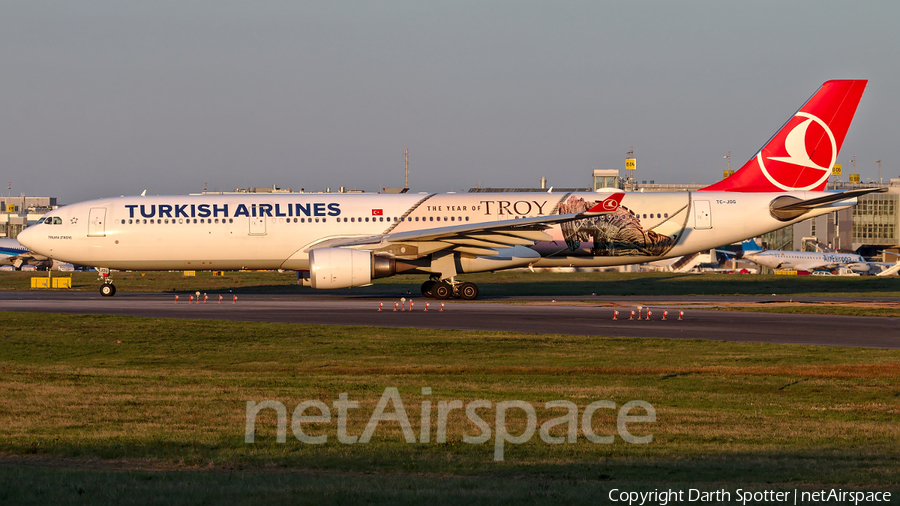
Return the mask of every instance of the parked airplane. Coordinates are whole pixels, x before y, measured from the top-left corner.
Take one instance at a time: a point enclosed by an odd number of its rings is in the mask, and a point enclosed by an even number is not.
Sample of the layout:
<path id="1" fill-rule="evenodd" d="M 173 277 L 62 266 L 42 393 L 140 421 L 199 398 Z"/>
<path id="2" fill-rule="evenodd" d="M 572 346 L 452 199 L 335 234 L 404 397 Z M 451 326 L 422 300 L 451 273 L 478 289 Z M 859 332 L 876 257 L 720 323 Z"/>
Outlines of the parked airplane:
<path id="1" fill-rule="evenodd" d="M 835 269 L 839 267 L 845 267 L 854 272 L 869 272 L 873 265 L 890 265 L 876 262 L 868 262 L 861 255 L 850 253 L 823 252 L 784 251 L 778 250 L 764 250 L 752 238 L 742 242 L 743 259 L 751 261 L 759 265 L 773 269 L 798 270 L 812 271 L 816 269 Z"/>
<path id="2" fill-rule="evenodd" d="M 25 265 L 30 265 L 38 267 L 48 267 L 52 265 L 52 261 L 47 257 L 33 253 L 21 244 L 15 239 L 0 239 L 0 265 L 10 265 L 18 269 Z"/>
<path id="3" fill-rule="evenodd" d="M 473 299 L 479 294 L 476 285 L 456 279 L 459 274 L 524 267 L 603 266 L 639 263 L 680 256 L 753 237 L 808 218 L 855 205 L 857 196 L 874 190 L 854 190 L 841 193 L 822 192 L 867 82 L 863 80 L 827 81 L 751 160 L 732 176 L 700 191 L 646 193 L 605 190 L 596 193 L 396 194 L 300 194 L 208 195 L 107 198 L 61 207 L 19 234 L 19 240 L 33 250 L 64 261 L 107 269 L 162 270 L 191 269 L 296 269 L 300 284 L 325 289 L 368 285 L 374 279 L 401 273 L 422 273 L 430 276 L 421 289 L 423 295 L 444 299 L 454 297 Z M 115 287 L 108 276 L 101 288 L 102 295 L 114 295 Z"/>

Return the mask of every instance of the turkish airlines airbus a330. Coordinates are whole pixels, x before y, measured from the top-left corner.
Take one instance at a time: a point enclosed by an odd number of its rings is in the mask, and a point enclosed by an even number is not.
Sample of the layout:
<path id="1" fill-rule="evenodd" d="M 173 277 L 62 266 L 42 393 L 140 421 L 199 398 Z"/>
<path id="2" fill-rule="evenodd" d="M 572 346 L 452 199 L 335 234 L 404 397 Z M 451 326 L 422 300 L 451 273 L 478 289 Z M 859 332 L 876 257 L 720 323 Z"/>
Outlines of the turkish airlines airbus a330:
<path id="1" fill-rule="evenodd" d="M 874 190 L 823 192 L 867 80 L 827 81 L 749 162 L 731 177 L 696 192 L 623 192 L 614 190 L 585 193 L 259 194 L 105 198 L 61 207 L 19 234 L 18 240 L 29 249 L 57 260 L 107 269 L 160 270 L 296 269 L 301 285 L 327 289 L 368 285 L 375 279 L 401 273 L 423 273 L 430 277 L 422 286 L 423 295 L 443 299 L 454 297 L 473 299 L 479 294 L 476 285 L 457 280 L 459 274 L 533 266 L 607 266 L 638 263 L 685 255 L 754 237 L 799 221 L 854 205 L 857 196 Z M 108 297 L 115 293 L 113 282 L 107 276 L 100 292 Z"/>

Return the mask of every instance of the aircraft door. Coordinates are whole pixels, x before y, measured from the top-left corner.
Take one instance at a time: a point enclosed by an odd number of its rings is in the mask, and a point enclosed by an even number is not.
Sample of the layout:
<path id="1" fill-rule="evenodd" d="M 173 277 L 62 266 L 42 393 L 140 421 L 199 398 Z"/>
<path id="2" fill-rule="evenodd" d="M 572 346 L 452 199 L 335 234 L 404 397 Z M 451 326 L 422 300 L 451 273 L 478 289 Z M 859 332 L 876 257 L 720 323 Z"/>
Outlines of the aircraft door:
<path id="1" fill-rule="evenodd" d="M 266 235 L 266 221 L 264 217 L 250 217 L 249 234 L 252 235 Z"/>
<path id="2" fill-rule="evenodd" d="M 89 224 L 88 237 L 105 237 L 105 222 L 106 208 L 91 208 L 89 216 Z"/>
<path id="3" fill-rule="evenodd" d="M 712 229 L 710 201 L 707 200 L 693 201 L 694 207 L 695 224 L 694 229 Z"/>

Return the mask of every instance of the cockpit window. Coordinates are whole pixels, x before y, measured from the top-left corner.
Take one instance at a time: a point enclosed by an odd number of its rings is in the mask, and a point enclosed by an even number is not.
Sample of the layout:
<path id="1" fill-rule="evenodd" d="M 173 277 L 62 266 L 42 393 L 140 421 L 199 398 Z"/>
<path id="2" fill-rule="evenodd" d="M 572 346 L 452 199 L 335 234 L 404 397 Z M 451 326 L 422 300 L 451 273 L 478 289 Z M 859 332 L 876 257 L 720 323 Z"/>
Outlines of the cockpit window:
<path id="1" fill-rule="evenodd" d="M 60 224 L 62 224 L 61 218 L 59 217 L 53 217 L 52 219 L 53 221 L 51 222 L 55 225 Z"/>
<path id="2" fill-rule="evenodd" d="M 37 222 L 36 224 L 40 224 L 44 222 L 45 221 L 47 217 L 41 217 Z"/>

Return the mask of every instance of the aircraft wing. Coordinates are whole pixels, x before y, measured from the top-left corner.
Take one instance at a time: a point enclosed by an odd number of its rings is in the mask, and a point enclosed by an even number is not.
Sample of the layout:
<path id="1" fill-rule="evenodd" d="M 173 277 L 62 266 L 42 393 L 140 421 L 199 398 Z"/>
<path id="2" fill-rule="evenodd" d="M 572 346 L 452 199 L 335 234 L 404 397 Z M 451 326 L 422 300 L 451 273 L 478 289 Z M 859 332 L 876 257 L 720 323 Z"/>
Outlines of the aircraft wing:
<path id="1" fill-rule="evenodd" d="M 445 250 L 476 255 L 498 255 L 497 249 L 503 249 L 521 245 L 529 246 L 538 241 L 551 240 L 551 236 L 543 231 L 555 224 L 617 212 L 625 192 L 616 192 L 585 212 L 467 224 L 455 225 L 403 232 L 391 233 L 377 236 L 334 238 L 311 245 L 306 251 L 327 247 L 352 247 L 382 251 L 401 257 L 420 257 L 438 251 Z M 389 246 L 393 244 L 412 244 L 416 246 L 410 252 L 398 252 Z"/>
<path id="2" fill-rule="evenodd" d="M 18 269 L 23 265 L 46 266 L 49 262 L 48 257 L 40 255 L 29 250 L 13 239 L 2 239 L 0 242 L 0 265 L 11 265 Z"/>
<path id="3" fill-rule="evenodd" d="M 740 259 L 743 255 L 733 251 L 727 250 L 717 249 L 713 250 L 718 253 L 722 253 L 728 260 L 735 259 Z"/>
<path id="4" fill-rule="evenodd" d="M 31 252 L 8 256 L 4 255 L 0 255 L 0 265 L 11 265 L 18 269 L 25 265 L 31 265 L 39 267 L 43 267 L 48 265 L 51 263 L 50 258 Z"/>
<path id="5" fill-rule="evenodd" d="M 838 266 L 832 262 L 818 261 L 812 261 L 810 262 L 802 263 L 793 265 L 795 270 L 801 270 L 812 271 L 819 268 L 833 268 Z"/>

